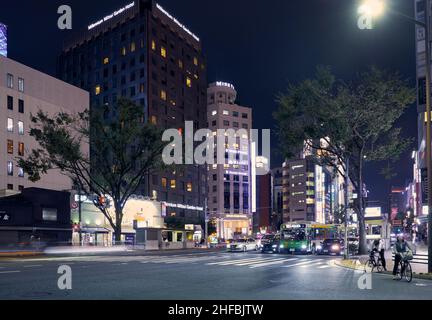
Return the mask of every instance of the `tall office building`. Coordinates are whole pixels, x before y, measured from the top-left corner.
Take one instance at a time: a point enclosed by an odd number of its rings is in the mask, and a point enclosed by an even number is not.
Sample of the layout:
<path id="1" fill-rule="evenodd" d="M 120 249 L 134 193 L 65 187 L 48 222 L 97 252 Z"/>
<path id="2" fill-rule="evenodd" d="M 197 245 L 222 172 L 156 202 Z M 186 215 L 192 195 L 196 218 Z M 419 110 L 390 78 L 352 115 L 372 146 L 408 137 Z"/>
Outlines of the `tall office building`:
<path id="1" fill-rule="evenodd" d="M 268 172 L 267 174 L 263 175 L 256 175 L 256 190 L 257 208 L 254 214 L 253 222 L 254 226 L 253 228 L 254 234 L 258 233 L 265 234 L 274 231 L 273 210 L 273 176 L 269 166 L 269 160 L 265 157 L 259 155 L 256 159 L 256 166 L 257 170 L 261 168 Z"/>
<path id="2" fill-rule="evenodd" d="M 272 169 L 273 185 L 273 192 L 272 190 L 273 198 L 273 228 L 275 231 L 280 229 L 280 225 L 282 224 L 283 218 L 283 167 Z"/>
<path id="3" fill-rule="evenodd" d="M 35 183 L 29 181 L 21 168 L 17 167 L 17 157 L 25 157 L 30 150 L 41 148 L 30 134 L 31 114 L 35 115 L 40 110 L 52 115 L 61 112 L 75 114 L 89 108 L 89 94 L 85 91 L 0 55 L 0 104 L 0 123 L 4 126 L 0 133 L 0 179 L 0 189 L 2 195 L 17 193 L 23 189 L 34 187 L 60 191 L 72 189 L 72 183 L 69 177 L 62 174 L 57 170 L 49 170 L 46 175 L 42 175 L 41 180 Z M 83 143 L 82 148 L 84 154 L 88 154 L 88 145 Z"/>
<path id="4" fill-rule="evenodd" d="M 210 85 L 208 89 L 208 105 L 207 110 L 209 127 L 215 137 L 216 151 L 220 146 L 218 140 L 224 142 L 223 150 L 225 154 L 225 164 L 215 164 L 208 167 L 209 201 L 208 205 L 210 217 L 216 224 L 218 238 L 229 239 L 251 235 L 252 231 L 252 214 L 255 198 L 254 194 L 255 178 L 252 174 L 250 146 L 250 130 L 252 126 L 252 109 L 235 104 L 237 93 L 233 85 L 222 82 L 217 82 Z M 225 133 L 217 131 L 222 130 L 234 129 L 236 133 L 235 142 L 231 143 Z"/>
<path id="5" fill-rule="evenodd" d="M 0 56 L 4 56 L 7 57 L 8 42 L 7 35 L 7 26 L 3 24 L 0 21 Z"/>
<path id="6" fill-rule="evenodd" d="M 178 20 L 158 4 L 150 0 L 136 0 L 100 19 L 89 23 L 87 28 L 65 43 L 63 52 L 59 58 L 58 75 L 68 82 L 90 91 L 92 108 L 107 104 L 115 105 L 119 97 L 130 98 L 142 107 L 146 116 L 146 120 L 164 129 L 175 128 L 184 133 L 185 121 L 193 121 L 194 129 L 205 128 L 207 123 L 206 102 L 207 81 L 206 76 L 206 63 L 200 39 Z M 148 177 L 139 191 L 140 195 L 151 197 L 166 203 L 167 221 L 178 225 L 203 222 L 203 210 L 206 193 L 206 168 L 202 166 L 187 165 L 183 171 L 159 173 Z"/>

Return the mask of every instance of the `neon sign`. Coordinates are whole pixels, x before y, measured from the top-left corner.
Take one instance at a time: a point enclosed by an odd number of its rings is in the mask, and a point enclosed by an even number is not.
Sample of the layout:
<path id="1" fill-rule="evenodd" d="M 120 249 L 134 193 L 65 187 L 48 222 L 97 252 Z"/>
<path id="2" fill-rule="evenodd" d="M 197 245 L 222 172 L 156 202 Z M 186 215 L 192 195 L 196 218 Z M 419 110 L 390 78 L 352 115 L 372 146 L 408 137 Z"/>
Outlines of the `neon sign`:
<path id="1" fill-rule="evenodd" d="M 175 23 L 187 33 L 191 36 L 197 41 L 200 42 L 200 39 L 193 33 L 184 25 L 180 22 L 163 8 L 163 7 L 158 4 L 156 4 L 157 9 L 158 9 L 163 13 Z"/>
<path id="2" fill-rule="evenodd" d="M 112 14 L 108 15 L 102 19 L 96 22 L 91 24 L 88 26 L 88 30 L 90 30 L 113 18 L 124 12 L 129 9 L 135 6 L 135 1 L 131 3 L 118 10 L 113 12 Z"/>

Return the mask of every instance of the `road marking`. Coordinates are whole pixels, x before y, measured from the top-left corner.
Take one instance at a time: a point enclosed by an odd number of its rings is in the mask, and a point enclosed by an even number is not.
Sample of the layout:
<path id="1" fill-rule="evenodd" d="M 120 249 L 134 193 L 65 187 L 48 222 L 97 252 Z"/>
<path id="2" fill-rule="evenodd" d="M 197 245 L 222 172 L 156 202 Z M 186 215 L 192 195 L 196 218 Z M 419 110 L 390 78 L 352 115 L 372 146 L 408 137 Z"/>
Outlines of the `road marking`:
<path id="1" fill-rule="evenodd" d="M 262 258 L 256 258 L 252 259 L 241 259 L 226 261 L 211 263 L 206 264 L 209 265 L 221 265 L 221 266 L 234 264 L 238 263 L 242 263 L 255 261 L 262 260 Z"/>
<path id="2" fill-rule="evenodd" d="M 43 265 L 26 265 L 28 266 L 24 266 L 24 268 L 32 268 L 39 267 L 43 267 Z"/>
<path id="3" fill-rule="evenodd" d="M 321 259 L 317 260 L 307 259 L 302 262 L 297 263 L 295 264 L 284 266 L 281 267 L 285 268 L 289 268 L 297 266 L 305 265 L 306 264 L 310 264 L 314 262 L 315 261 L 323 260 Z"/>
<path id="4" fill-rule="evenodd" d="M 0 272 L 0 274 L 6 274 L 15 273 L 19 273 L 22 271 L 2 271 L 4 272 Z"/>
<path id="5" fill-rule="evenodd" d="M 297 258 L 289 259 L 285 259 L 285 258 L 283 259 L 276 259 L 270 262 L 263 263 L 251 266 L 249 268 L 253 269 L 255 268 L 259 268 L 273 265 L 282 264 L 289 261 L 294 261 L 299 259 Z"/>
<path id="6" fill-rule="evenodd" d="M 268 263 L 281 261 L 287 259 L 281 258 L 279 259 L 263 259 L 255 261 L 243 263 L 234 264 L 237 266 L 241 266 L 254 265 L 256 264 L 259 265 Z"/>
<path id="7" fill-rule="evenodd" d="M 318 267 L 318 269 L 323 269 L 330 268 L 330 266 L 329 265 L 326 265 Z"/>
<path id="8" fill-rule="evenodd" d="M 299 266 L 302 268 L 307 268 L 311 267 L 318 266 L 322 265 L 324 262 L 317 262 L 319 263 L 315 263 Z"/>

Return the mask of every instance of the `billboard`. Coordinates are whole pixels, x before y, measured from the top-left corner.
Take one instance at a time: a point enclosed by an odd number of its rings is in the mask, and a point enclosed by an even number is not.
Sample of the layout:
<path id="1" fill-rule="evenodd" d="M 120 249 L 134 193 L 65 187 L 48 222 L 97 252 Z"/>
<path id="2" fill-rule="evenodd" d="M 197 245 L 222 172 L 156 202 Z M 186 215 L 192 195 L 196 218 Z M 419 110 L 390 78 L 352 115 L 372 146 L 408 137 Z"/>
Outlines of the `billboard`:
<path id="1" fill-rule="evenodd" d="M 0 24 L 0 55 L 7 57 L 7 26 L 1 23 Z"/>

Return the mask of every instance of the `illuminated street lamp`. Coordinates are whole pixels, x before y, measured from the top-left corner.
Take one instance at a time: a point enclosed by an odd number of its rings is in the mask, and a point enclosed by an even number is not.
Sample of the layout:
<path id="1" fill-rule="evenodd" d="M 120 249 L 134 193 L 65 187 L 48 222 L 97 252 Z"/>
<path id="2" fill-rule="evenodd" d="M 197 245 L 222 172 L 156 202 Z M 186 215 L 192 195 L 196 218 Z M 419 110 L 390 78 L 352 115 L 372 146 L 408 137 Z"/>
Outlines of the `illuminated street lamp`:
<path id="1" fill-rule="evenodd" d="M 430 5 L 430 0 L 425 0 L 425 21 L 423 22 L 391 9 L 387 7 L 384 0 L 364 0 L 359 7 L 358 11 L 360 15 L 358 25 L 360 29 L 372 29 L 372 19 L 380 16 L 386 11 L 403 18 L 417 25 L 425 30 L 426 66 L 426 126 L 427 130 L 426 137 L 426 149 L 427 177 L 428 219 L 428 253 L 429 257 L 428 266 L 428 272 L 432 274 L 432 164 L 431 159 L 432 161 L 431 118 L 431 60 L 429 27 L 430 19 L 429 15 Z"/>

